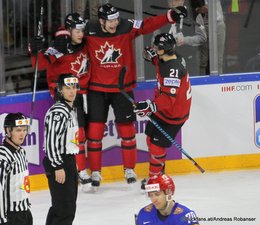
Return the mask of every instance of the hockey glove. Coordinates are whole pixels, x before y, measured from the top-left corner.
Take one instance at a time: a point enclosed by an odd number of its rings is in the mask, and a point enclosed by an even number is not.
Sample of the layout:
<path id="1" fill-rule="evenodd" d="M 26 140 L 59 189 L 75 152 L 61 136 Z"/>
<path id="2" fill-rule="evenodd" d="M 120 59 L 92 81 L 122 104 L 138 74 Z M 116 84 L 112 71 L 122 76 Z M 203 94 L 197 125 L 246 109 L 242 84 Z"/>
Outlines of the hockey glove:
<path id="1" fill-rule="evenodd" d="M 145 46 L 143 53 L 143 57 L 146 61 L 151 62 L 153 62 L 154 59 L 157 55 L 155 51 L 152 47 L 147 46 L 146 48 Z"/>
<path id="2" fill-rule="evenodd" d="M 184 6 L 178 6 L 178 7 L 171 9 L 170 12 L 171 18 L 172 20 L 178 22 L 176 23 L 180 22 L 181 18 L 186 18 L 188 13 L 186 7 Z"/>
<path id="3" fill-rule="evenodd" d="M 59 28 L 59 30 L 55 33 L 55 37 L 53 47 L 61 53 L 66 54 L 68 53 L 68 49 L 71 41 L 70 34 L 70 32 L 63 28 Z"/>
<path id="4" fill-rule="evenodd" d="M 149 99 L 145 100 L 147 101 L 143 101 L 137 102 L 136 107 L 134 109 L 134 113 L 135 113 L 141 117 L 148 116 L 150 116 L 152 113 L 157 111 L 157 109 L 156 104 Z"/>
<path id="5" fill-rule="evenodd" d="M 36 55 L 36 53 L 44 48 L 44 42 L 45 40 L 43 36 L 34 36 L 28 46 L 28 50 L 29 54 Z"/>

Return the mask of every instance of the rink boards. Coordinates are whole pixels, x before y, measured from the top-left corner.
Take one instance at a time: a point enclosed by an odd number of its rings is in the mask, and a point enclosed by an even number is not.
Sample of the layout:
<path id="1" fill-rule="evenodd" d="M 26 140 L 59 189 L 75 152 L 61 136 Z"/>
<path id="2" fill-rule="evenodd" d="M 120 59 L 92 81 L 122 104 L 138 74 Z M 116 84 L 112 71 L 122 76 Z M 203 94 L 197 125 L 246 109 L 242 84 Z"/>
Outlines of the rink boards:
<path id="1" fill-rule="evenodd" d="M 253 74 L 248 74 L 208 77 L 195 77 L 191 78 L 192 90 L 192 105 L 190 117 L 176 138 L 176 140 L 188 154 L 192 157 L 207 171 L 260 167 L 260 74 L 255 73 Z M 48 91 L 36 93 L 36 100 L 34 114 L 34 120 L 24 144 L 30 164 L 29 168 L 31 176 L 31 184 L 32 190 L 48 188 L 41 161 L 44 155 L 42 150 L 43 142 L 43 120 L 46 112 L 53 103 Z M 109 117 L 106 126 L 103 144 L 103 166 L 102 171 L 103 181 L 110 181 L 123 179 L 123 173 L 120 147 L 120 143 L 114 123 L 112 110 L 110 110 Z M 20 111 L 29 117 L 30 113 L 32 94 L 25 94 L 13 95 L 5 97 L 1 97 L 0 110 L 0 121 L 3 125 L 3 120 L 7 113 Z M 136 125 L 137 134 L 136 134 L 138 153 L 138 163 L 135 169 L 139 178 L 147 176 L 148 170 L 148 155 L 144 131 L 147 120 L 138 118 Z M 171 174 L 182 173 L 199 172 L 194 165 L 173 146 L 173 147 L 167 150 L 167 157 L 166 172 Z M 136 100 L 143 100 L 149 98 L 153 98 L 153 91 L 156 84 L 155 81 L 139 83 L 135 93 Z M 0 143 L 4 139 L 4 133 L 1 128 L 0 137 Z"/>

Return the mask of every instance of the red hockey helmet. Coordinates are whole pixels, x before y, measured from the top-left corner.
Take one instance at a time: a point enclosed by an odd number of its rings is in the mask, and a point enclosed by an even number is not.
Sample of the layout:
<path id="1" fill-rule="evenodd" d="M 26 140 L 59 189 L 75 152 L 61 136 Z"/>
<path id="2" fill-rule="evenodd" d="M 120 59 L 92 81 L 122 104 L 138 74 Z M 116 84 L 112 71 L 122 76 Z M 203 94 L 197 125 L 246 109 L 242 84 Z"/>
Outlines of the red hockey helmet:
<path id="1" fill-rule="evenodd" d="M 148 181 L 146 187 L 145 185 L 145 190 L 146 192 L 159 191 L 163 191 L 166 193 L 164 194 L 169 194 L 173 195 L 175 190 L 175 185 L 173 179 L 169 176 L 165 174 L 160 175 L 151 177 L 150 177 Z"/>

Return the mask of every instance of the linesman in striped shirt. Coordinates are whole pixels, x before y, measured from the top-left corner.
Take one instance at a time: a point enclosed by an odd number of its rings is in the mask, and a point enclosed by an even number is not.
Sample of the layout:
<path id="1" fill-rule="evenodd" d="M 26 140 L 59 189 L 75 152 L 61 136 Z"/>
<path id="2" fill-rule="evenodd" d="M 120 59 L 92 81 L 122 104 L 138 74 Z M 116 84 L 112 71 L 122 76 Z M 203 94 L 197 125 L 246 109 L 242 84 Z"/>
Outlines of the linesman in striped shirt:
<path id="1" fill-rule="evenodd" d="M 77 114 L 73 107 L 73 103 L 76 97 L 78 86 L 78 79 L 70 74 L 61 74 L 58 79 L 57 87 L 57 91 L 59 99 L 47 112 L 45 116 L 44 127 L 44 150 L 46 154 L 43 160 L 43 164 L 45 169 L 52 200 L 52 204 L 49 210 L 46 221 L 46 225 L 72 225 L 75 216 L 76 208 L 76 203 L 78 188 L 78 183 L 77 170 L 75 156 L 79 151 L 78 142 L 78 129 Z"/>
<path id="2" fill-rule="evenodd" d="M 33 225 L 33 220 L 32 215 L 30 209 L 31 204 L 29 199 L 30 187 L 28 166 L 28 162 L 26 158 L 25 150 L 21 147 L 27 134 L 28 134 L 29 120 L 21 113 L 10 113 L 5 117 L 4 124 L 4 128 L 6 136 L 3 142 L 0 146 L 0 224 L 13 225 Z"/>

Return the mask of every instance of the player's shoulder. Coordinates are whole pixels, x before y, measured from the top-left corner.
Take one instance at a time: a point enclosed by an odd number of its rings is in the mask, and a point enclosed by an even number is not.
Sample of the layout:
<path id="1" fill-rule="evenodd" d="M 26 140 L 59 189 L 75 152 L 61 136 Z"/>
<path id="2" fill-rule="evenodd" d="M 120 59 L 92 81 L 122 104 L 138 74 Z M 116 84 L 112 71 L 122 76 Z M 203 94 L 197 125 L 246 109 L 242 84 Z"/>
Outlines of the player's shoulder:
<path id="1" fill-rule="evenodd" d="M 197 219 L 198 219 L 194 211 L 188 207 L 182 204 L 176 202 L 173 210 L 172 213 L 175 216 L 180 217 L 182 221 L 186 221 L 187 222 L 183 224 L 188 224 L 195 225 L 199 224 Z"/>
<path id="2" fill-rule="evenodd" d="M 120 23 L 118 27 L 117 28 L 117 34 L 121 35 L 120 34 L 130 33 L 133 28 L 136 28 L 136 20 L 132 19 L 128 19 L 122 18 L 120 19 Z"/>
<path id="3" fill-rule="evenodd" d="M 177 202 L 176 201 L 175 206 L 173 212 L 173 214 L 180 214 L 185 213 L 191 211 L 191 209 L 184 205 Z"/>
<path id="4" fill-rule="evenodd" d="M 128 22 L 130 26 L 131 25 L 132 28 L 136 29 L 140 29 L 142 27 L 143 21 L 143 20 L 129 19 L 127 19 L 127 24 Z"/>
<path id="5" fill-rule="evenodd" d="M 63 118 L 64 117 L 68 118 L 70 113 L 70 111 L 66 104 L 62 102 L 59 101 L 57 102 L 53 105 L 52 105 L 50 109 L 49 109 L 47 114 L 50 115 L 59 116 L 59 118 Z"/>
<path id="6" fill-rule="evenodd" d="M 11 150 L 5 146 L 4 145 L 0 145 L 0 160 L 1 162 L 5 162 L 9 163 L 13 161 L 13 154 Z"/>
<path id="7" fill-rule="evenodd" d="M 143 221 L 150 221 L 151 223 L 152 217 L 153 219 L 155 212 L 156 214 L 156 211 L 152 203 L 142 208 L 139 212 L 137 216 L 137 223 L 138 225 L 140 224 L 144 224 Z"/>
<path id="8" fill-rule="evenodd" d="M 60 52 L 56 49 L 53 47 L 48 47 L 46 51 L 44 53 L 45 56 L 54 56 L 55 58 L 59 58 L 63 56 L 64 54 Z"/>
<path id="9" fill-rule="evenodd" d="M 147 214 L 152 213 L 152 212 L 154 208 L 153 204 L 152 203 L 148 205 L 147 205 L 140 210 L 139 214 Z"/>

